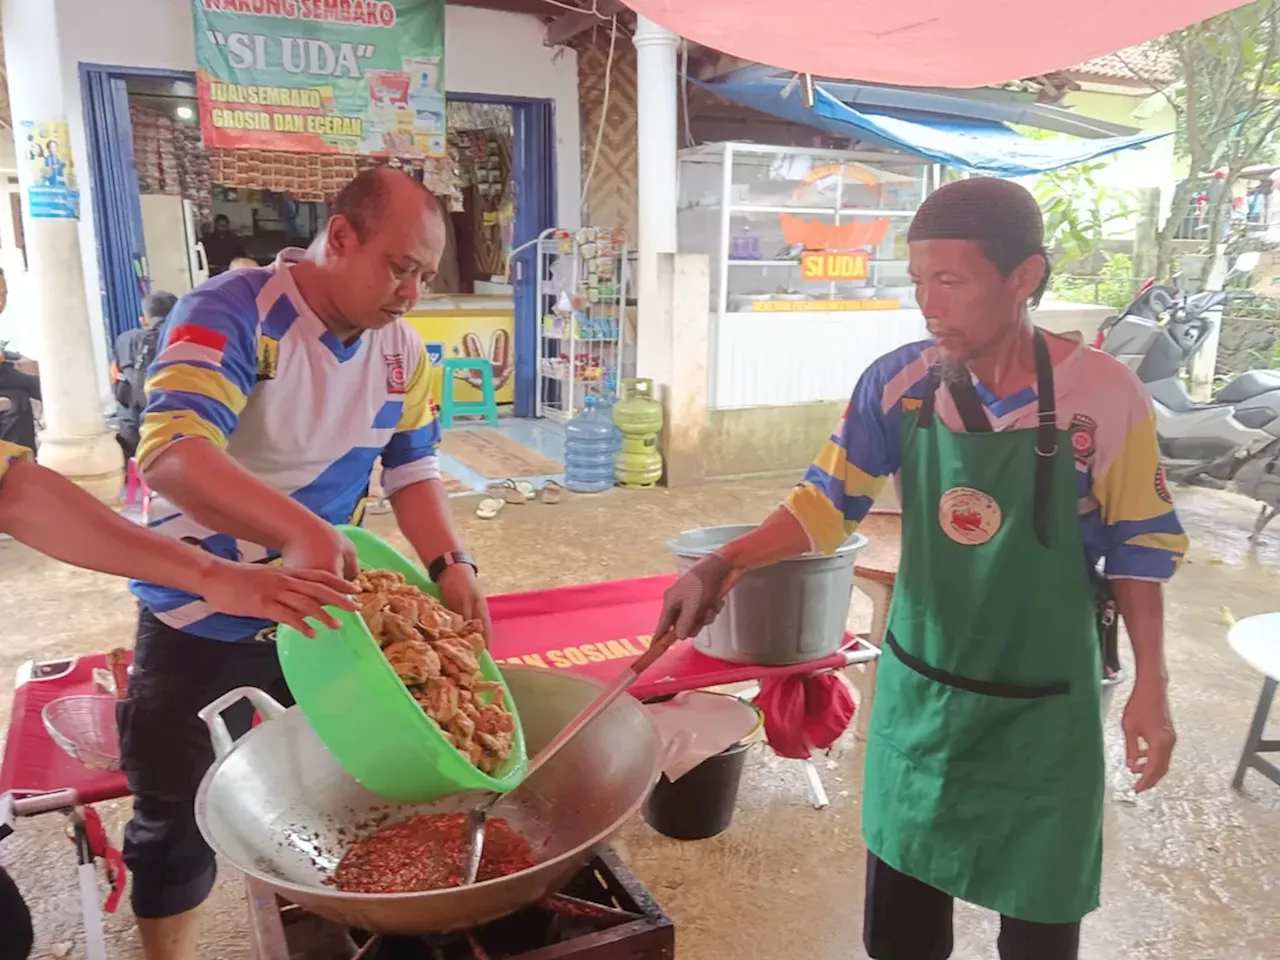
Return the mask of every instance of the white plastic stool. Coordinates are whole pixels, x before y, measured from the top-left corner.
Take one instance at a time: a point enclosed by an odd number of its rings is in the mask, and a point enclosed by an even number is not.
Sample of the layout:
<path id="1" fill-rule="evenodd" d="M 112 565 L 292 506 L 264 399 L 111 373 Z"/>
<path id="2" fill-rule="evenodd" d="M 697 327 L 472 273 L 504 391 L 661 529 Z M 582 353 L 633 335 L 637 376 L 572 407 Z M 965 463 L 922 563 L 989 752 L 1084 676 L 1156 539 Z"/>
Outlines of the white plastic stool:
<path id="1" fill-rule="evenodd" d="M 1232 785 L 1234 789 L 1241 790 L 1247 769 L 1253 768 L 1275 783 L 1280 786 L 1280 768 L 1261 757 L 1265 753 L 1280 753 L 1280 740 L 1266 740 L 1263 736 L 1269 713 L 1280 682 L 1280 612 L 1247 617 L 1236 623 L 1229 631 L 1228 640 L 1232 648 L 1244 661 L 1264 675 L 1264 683 L 1245 745 Z"/>

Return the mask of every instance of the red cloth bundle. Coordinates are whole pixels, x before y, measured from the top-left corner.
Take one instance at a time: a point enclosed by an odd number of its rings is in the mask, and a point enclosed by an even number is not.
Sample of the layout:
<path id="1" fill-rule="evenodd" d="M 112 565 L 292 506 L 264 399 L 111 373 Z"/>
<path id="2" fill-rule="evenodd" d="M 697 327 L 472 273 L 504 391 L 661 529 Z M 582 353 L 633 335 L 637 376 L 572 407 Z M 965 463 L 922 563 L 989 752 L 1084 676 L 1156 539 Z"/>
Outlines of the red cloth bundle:
<path id="1" fill-rule="evenodd" d="M 848 727 L 855 713 L 855 703 L 848 685 L 836 674 L 828 672 L 819 674 L 794 674 L 764 679 L 754 703 L 764 711 L 766 739 L 772 749 L 781 756 L 796 759 L 808 759 L 814 751 L 827 750 Z"/>

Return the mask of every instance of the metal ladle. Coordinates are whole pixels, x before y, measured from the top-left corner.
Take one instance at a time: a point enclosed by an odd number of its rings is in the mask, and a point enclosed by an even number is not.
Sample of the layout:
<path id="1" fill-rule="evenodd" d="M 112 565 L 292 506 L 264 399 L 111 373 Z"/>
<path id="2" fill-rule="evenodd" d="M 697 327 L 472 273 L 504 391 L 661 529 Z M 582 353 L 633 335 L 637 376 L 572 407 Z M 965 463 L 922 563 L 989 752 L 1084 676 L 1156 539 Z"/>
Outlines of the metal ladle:
<path id="1" fill-rule="evenodd" d="M 475 884 L 483 851 L 487 814 L 496 803 L 515 792 L 556 755 L 580 732 L 607 709 L 651 666 L 664 654 L 676 640 L 674 627 L 652 643 L 645 653 L 630 664 L 613 680 L 545 746 L 530 761 L 524 779 L 512 790 L 504 794 L 495 793 L 485 798 L 468 811 L 465 829 L 470 841 L 464 885 Z M 722 601 L 743 574 L 732 569 L 725 579 L 720 595 Z"/>

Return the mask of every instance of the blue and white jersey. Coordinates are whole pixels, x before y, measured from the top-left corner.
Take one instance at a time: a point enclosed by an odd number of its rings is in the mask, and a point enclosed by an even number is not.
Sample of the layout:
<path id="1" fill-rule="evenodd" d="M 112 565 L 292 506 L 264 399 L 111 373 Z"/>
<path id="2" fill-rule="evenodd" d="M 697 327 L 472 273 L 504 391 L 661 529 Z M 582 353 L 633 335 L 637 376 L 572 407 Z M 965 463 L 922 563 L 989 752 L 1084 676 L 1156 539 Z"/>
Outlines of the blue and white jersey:
<path id="1" fill-rule="evenodd" d="M 1165 582 L 1172 577 L 1188 547 L 1162 468 L 1153 409 L 1145 389 L 1131 371 L 1111 357 L 1079 343 L 1054 364 L 1055 403 L 1060 429 L 1070 431 L 1075 463 L 1081 532 L 1087 560 L 1092 564 L 1102 560 L 1107 577 Z M 875 360 L 858 381 L 843 419 L 785 504 L 806 530 L 815 549 L 834 551 L 869 513 L 885 479 L 900 473 L 902 421 L 920 408 L 929 371 L 939 356 L 931 340 L 907 345 Z M 995 431 L 1036 428 L 1039 406 L 1034 385 L 1002 399 L 975 378 L 975 387 Z M 951 431 L 963 432 L 962 419 L 946 384 L 937 389 L 937 416 Z"/>
<path id="2" fill-rule="evenodd" d="M 291 276 L 291 264 L 301 258 L 303 250 L 285 250 L 270 268 L 227 271 L 180 299 L 166 323 L 163 343 L 147 379 L 148 400 L 136 459 L 143 468 L 172 445 L 194 437 L 216 443 L 258 479 L 288 495 L 330 523 L 345 523 L 354 517 L 367 490 L 374 461 L 382 457 L 384 490 L 390 495 L 415 482 L 440 477 L 435 453 L 441 434 L 429 396 L 430 364 L 419 336 L 403 319 L 344 345 L 305 304 Z M 200 597 L 155 584 L 133 581 L 130 589 L 163 623 L 217 641 L 247 639 L 271 624 L 257 619 L 216 614 Z M 249 562 L 268 562 L 275 557 L 262 547 L 200 526 L 160 496 L 153 501 L 151 526 L 156 532 L 195 544 L 219 556 Z"/>

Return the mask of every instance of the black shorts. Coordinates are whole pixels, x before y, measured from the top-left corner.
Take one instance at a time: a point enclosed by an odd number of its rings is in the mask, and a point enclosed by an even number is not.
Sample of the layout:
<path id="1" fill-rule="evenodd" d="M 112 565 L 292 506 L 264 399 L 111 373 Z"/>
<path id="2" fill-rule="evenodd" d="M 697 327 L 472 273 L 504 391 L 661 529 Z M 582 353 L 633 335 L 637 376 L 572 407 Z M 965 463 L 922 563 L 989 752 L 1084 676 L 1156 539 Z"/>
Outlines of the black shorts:
<path id="1" fill-rule="evenodd" d="M 257 686 L 288 706 L 292 704 L 273 642 L 222 642 L 202 638 L 164 625 L 145 609 L 140 614 L 127 698 L 116 705 L 123 767 L 133 796 L 133 816 L 125 831 L 123 854 L 132 876 L 131 897 L 134 914 L 145 919 L 172 916 L 200 906 L 211 890 L 216 876 L 214 855 L 199 833 L 194 816 L 194 800 L 200 782 L 214 758 L 208 729 L 196 712 L 236 686 Z M 223 714 L 233 738 L 249 731 L 254 709 L 244 700 Z"/>
<path id="2" fill-rule="evenodd" d="M 0 867 L 0 960 L 26 960 L 33 948 L 33 936 L 31 916 L 27 907 L 15 884 L 6 872 Z"/>
<path id="3" fill-rule="evenodd" d="M 954 902 L 952 897 L 885 864 L 869 852 L 868 856 L 863 940 L 868 954 L 875 960 L 947 960 L 953 948 L 952 918 Z M 1077 960 L 1080 924 L 1040 924 L 1002 916 L 998 944 L 1000 960 Z"/>

